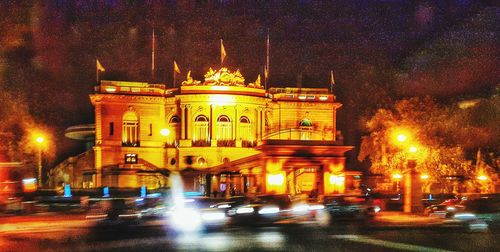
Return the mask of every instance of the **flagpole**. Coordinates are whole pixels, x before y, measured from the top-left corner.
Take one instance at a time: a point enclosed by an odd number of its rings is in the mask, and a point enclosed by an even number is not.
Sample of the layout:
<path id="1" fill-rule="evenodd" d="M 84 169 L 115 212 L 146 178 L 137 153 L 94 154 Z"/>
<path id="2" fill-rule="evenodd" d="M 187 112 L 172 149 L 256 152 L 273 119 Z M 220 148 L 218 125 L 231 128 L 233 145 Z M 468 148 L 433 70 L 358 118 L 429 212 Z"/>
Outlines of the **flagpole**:
<path id="1" fill-rule="evenodd" d="M 173 88 L 175 88 L 176 84 L 176 74 L 175 63 L 175 59 L 174 61 L 173 76 Z"/>
<path id="2" fill-rule="evenodd" d="M 154 83 L 155 79 L 155 31 L 153 27 L 152 40 L 152 61 L 151 70 L 152 80 Z"/>
<path id="3" fill-rule="evenodd" d="M 266 60 L 265 77 L 265 89 L 267 89 L 269 71 L 269 67 L 270 51 L 270 32 L 268 27 L 266 46 Z"/>
<path id="4" fill-rule="evenodd" d="M 220 68 L 222 68 L 223 60 L 223 41 L 224 40 L 220 39 Z"/>
<path id="5" fill-rule="evenodd" d="M 96 82 L 98 86 L 99 84 L 99 70 L 97 64 L 97 58 L 96 61 Z"/>

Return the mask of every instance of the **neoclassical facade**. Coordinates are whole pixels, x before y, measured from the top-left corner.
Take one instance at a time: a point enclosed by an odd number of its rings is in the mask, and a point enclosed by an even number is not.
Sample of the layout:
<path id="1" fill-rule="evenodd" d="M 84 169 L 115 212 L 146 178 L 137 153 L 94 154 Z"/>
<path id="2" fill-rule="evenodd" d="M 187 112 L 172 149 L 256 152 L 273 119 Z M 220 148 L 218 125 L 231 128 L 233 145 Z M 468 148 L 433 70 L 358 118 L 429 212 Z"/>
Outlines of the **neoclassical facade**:
<path id="1" fill-rule="evenodd" d="M 82 174 L 82 187 L 99 187 L 104 186 L 125 188 L 144 186 L 154 188 L 169 186 L 168 176 L 173 172 L 179 172 L 183 178 L 186 190 L 202 192 L 206 194 L 223 191 L 237 193 L 307 193 L 315 189 L 322 193 L 343 192 L 347 189 L 357 187 L 359 176 L 345 171 L 345 160 L 344 153 L 353 147 L 345 146 L 337 139 L 336 114 L 341 105 L 327 89 L 287 88 L 272 88 L 265 90 L 260 84 L 260 77 L 256 82 L 246 84 L 239 71 L 232 73 L 225 68 L 215 71 L 210 69 L 203 82 L 194 80 L 189 76 L 178 88 L 167 88 L 163 85 L 138 82 L 101 81 L 90 98 L 95 110 L 95 141 L 94 150 L 95 168 L 84 170 Z"/>

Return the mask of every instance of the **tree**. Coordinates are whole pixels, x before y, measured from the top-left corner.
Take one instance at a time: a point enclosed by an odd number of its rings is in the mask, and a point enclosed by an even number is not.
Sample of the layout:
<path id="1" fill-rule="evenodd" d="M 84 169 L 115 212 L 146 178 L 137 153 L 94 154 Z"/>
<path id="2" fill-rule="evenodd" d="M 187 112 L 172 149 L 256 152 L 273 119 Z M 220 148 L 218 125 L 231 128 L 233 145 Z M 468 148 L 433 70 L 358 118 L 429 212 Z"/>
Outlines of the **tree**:
<path id="1" fill-rule="evenodd" d="M 379 109 L 365 124 L 369 135 L 363 138 L 358 158 L 361 162 L 367 159 L 371 162 L 370 172 L 387 175 L 403 172 L 407 158 L 417 159 L 417 169 L 422 173 L 428 174 L 431 178 L 444 185 L 448 185 L 447 180 L 451 176 L 461 178 L 469 178 L 474 177 L 474 170 L 471 162 L 466 159 L 465 150 L 469 138 L 473 135 L 478 143 L 485 142 L 489 137 L 489 133 L 482 128 L 474 126 L 469 122 L 463 120 L 463 112 L 452 106 L 446 106 L 435 103 L 431 98 L 427 97 L 404 99 L 396 102 L 392 109 Z M 398 144 L 393 138 L 402 132 L 409 138 L 409 142 L 416 145 L 418 149 L 417 155 L 410 157 L 406 146 Z"/>

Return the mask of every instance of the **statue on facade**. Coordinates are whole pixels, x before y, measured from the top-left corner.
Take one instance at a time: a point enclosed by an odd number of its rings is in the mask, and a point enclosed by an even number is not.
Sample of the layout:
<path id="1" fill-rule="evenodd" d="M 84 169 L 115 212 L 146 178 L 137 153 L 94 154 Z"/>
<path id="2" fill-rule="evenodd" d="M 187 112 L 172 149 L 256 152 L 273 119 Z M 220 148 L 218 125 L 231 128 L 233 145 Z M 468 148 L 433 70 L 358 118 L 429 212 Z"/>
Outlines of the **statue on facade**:
<path id="1" fill-rule="evenodd" d="M 248 84 L 248 87 L 257 88 L 262 88 L 261 83 L 261 79 L 260 74 L 259 74 L 255 82 L 251 83 Z"/>
<path id="2" fill-rule="evenodd" d="M 189 70 L 187 74 L 186 80 L 181 83 L 181 85 L 183 85 L 184 87 L 184 85 L 188 86 L 193 85 L 198 85 L 202 82 L 193 79 L 191 76 L 191 71 Z"/>

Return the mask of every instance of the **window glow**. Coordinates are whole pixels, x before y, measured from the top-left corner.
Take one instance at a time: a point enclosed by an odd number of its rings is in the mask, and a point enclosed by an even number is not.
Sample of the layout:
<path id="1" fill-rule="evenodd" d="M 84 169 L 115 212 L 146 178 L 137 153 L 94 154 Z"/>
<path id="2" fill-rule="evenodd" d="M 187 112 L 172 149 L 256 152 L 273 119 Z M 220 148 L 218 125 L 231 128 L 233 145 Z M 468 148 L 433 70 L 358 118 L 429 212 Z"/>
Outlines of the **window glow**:
<path id="1" fill-rule="evenodd" d="M 125 146 L 139 146 L 139 122 L 138 117 L 135 112 L 129 111 L 124 114 L 123 118 L 122 139 L 122 144 Z"/>
<path id="2" fill-rule="evenodd" d="M 269 185 L 277 185 L 279 186 L 283 184 L 284 180 L 284 175 L 282 174 L 274 174 L 276 175 L 269 174 L 267 177 L 267 181 Z"/>
<path id="3" fill-rule="evenodd" d="M 334 175 L 330 175 L 329 180 L 330 184 L 338 186 L 342 186 L 344 184 L 345 178 L 344 176 L 340 175 L 341 176 Z"/>

